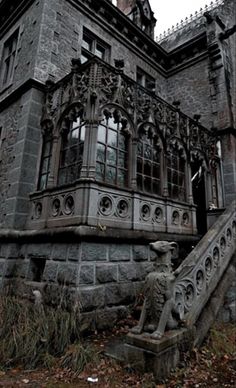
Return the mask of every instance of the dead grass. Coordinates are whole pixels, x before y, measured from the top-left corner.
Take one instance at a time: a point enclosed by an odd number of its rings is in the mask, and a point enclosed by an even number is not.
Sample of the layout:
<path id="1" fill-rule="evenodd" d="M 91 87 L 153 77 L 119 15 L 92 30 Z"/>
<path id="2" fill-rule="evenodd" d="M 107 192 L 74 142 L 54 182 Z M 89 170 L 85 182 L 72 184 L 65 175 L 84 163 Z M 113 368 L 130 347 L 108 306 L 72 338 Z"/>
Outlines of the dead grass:
<path id="1" fill-rule="evenodd" d="M 48 368 L 54 365 L 55 357 L 61 357 L 64 353 L 65 355 L 61 363 L 81 371 L 87 361 L 91 361 L 93 357 L 92 349 L 87 349 L 80 344 L 80 332 L 79 311 L 66 311 L 61 308 L 43 307 L 43 305 L 36 306 L 28 301 L 12 296 L 2 296 L 0 299 L 0 364 L 2 368 L 10 368 L 19 365 L 26 369 L 33 369 L 39 366 Z"/>

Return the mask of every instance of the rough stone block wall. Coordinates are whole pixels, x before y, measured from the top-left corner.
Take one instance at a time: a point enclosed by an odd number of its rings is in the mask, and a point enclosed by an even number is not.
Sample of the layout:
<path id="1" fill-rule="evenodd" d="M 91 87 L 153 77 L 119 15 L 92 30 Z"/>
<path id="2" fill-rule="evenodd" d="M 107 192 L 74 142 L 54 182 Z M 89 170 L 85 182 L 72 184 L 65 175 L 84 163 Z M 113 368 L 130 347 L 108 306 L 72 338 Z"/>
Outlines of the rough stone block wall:
<path id="1" fill-rule="evenodd" d="M 171 103 L 175 100 L 179 100 L 181 104 L 180 109 L 186 114 L 192 117 L 196 114 L 201 114 L 200 123 L 210 129 L 212 120 L 211 115 L 211 108 L 210 91 L 208 67 L 208 58 L 200 62 L 193 65 L 179 72 L 171 77 L 167 81 L 167 101 Z"/>
<path id="2" fill-rule="evenodd" d="M 2 141 L 0 153 L 0 228 L 12 228 L 10 227 L 21 228 L 24 226 L 28 214 L 29 204 L 29 193 L 36 189 L 37 167 L 40 148 L 41 131 L 40 128 L 40 121 L 42 110 L 42 102 L 43 98 L 42 93 L 33 89 L 27 92 L 17 101 L 8 108 L 1 112 L 0 117 L 0 127 L 2 127 Z"/>
<path id="3" fill-rule="evenodd" d="M 17 46 L 16 57 L 14 65 L 14 71 L 13 78 L 11 84 L 2 87 L 0 101 L 4 99 L 8 95 L 19 86 L 27 80 L 34 77 L 34 72 L 35 64 L 39 42 L 41 18 L 42 14 L 43 2 L 41 1 L 35 1 L 29 9 L 25 13 L 22 17 L 19 18 L 16 22 L 6 33 L 0 40 L 0 58 L 2 58 L 4 44 L 9 37 L 19 28 L 19 34 Z"/>
<path id="4" fill-rule="evenodd" d="M 98 17 L 94 14 L 90 17 L 83 13 L 68 2 L 51 0 L 45 0 L 42 19 L 42 26 L 40 38 L 40 43 L 37 58 L 35 73 L 35 78 L 45 83 L 49 76 L 52 80 L 57 81 L 71 71 L 71 59 L 79 57 L 81 53 L 81 48 L 83 31 L 83 27 L 85 27 L 96 36 L 111 47 L 110 64 L 114 66 L 114 59 L 125 59 L 125 74 L 136 80 L 136 70 L 138 66 L 157 80 L 157 90 L 160 95 L 165 95 L 165 79 L 158 72 L 154 63 L 152 65 L 147 54 L 140 52 L 130 45 L 129 41 L 126 43 L 126 38 L 118 33 L 107 29 L 105 23 L 99 21 Z"/>
<path id="5" fill-rule="evenodd" d="M 35 243 L 20 246 L 16 244 L 1 244 L 0 249 L 0 276 L 2 284 L 12 283 L 18 279 L 20 286 L 16 288 L 20 292 L 26 288 L 30 289 L 32 299 L 32 289 L 38 289 L 42 291 L 45 302 L 54 305 L 58 304 L 62 289 L 66 296 L 68 304 L 73 307 L 73 303 L 79 303 L 81 310 L 84 314 L 84 318 L 89 326 L 94 321 L 96 313 L 101 312 L 97 315 L 100 326 L 108 324 L 103 318 L 112 313 L 113 320 L 126 312 L 129 305 L 135 302 L 135 298 L 141 293 L 146 275 L 153 270 L 153 259 L 155 255 L 150 249 L 148 245 L 137 245 L 113 243 L 82 242 L 80 243 Z"/>

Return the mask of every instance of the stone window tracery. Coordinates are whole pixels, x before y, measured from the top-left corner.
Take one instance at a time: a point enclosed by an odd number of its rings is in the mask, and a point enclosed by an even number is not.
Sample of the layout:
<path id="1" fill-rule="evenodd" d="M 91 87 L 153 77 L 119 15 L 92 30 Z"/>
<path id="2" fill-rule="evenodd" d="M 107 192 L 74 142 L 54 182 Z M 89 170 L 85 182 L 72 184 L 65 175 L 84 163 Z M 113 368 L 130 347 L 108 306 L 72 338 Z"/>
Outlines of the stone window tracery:
<path id="1" fill-rule="evenodd" d="M 128 142 L 129 136 L 127 130 L 127 120 L 121 116 L 122 115 L 116 110 L 112 113 L 106 110 L 104 113 L 104 118 L 98 127 L 97 148 L 96 173 L 96 178 L 101 181 L 123 187 L 127 186 L 128 182 Z"/>
<path id="2" fill-rule="evenodd" d="M 137 147 L 137 186 L 139 190 L 148 192 L 149 193 L 161 195 L 161 156 L 162 150 L 160 140 L 158 136 L 154 132 L 154 128 L 142 128 L 139 132 L 139 139 Z"/>
<path id="3" fill-rule="evenodd" d="M 182 147 L 180 147 L 178 143 L 171 143 L 167 155 L 167 179 L 169 196 L 173 199 L 181 200 L 182 201 L 186 201 L 186 178 L 185 180 L 186 173 L 185 169 L 186 165 L 185 155 Z"/>
<path id="4" fill-rule="evenodd" d="M 44 133 L 43 140 L 43 144 L 41 160 L 40 170 L 39 174 L 38 189 L 41 190 L 45 189 L 47 186 L 48 180 L 50 173 L 51 166 L 52 152 L 52 134 L 50 130 L 49 130 Z"/>
<path id="5" fill-rule="evenodd" d="M 59 185 L 71 183 L 78 179 L 79 179 L 82 165 L 83 157 L 84 146 L 85 132 L 85 124 L 82 118 L 82 113 L 77 117 L 67 117 L 64 121 L 62 126 L 61 137 L 61 141 L 60 156 L 58 174 L 58 183 Z"/>

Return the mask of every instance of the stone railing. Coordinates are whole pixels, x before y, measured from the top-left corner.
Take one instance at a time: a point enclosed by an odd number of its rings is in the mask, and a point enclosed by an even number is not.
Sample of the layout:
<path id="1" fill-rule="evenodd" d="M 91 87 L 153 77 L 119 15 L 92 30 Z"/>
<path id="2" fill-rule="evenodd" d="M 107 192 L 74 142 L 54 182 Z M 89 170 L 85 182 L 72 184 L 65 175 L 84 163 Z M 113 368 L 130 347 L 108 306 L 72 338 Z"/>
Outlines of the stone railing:
<path id="1" fill-rule="evenodd" d="M 225 2 L 223 1 L 225 0 L 214 0 L 216 1 L 211 1 L 210 4 L 206 4 L 203 8 L 200 8 L 200 10 L 195 12 L 194 14 L 190 14 L 190 16 L 183 19 L 178 23 L 175 25 L 171 25 L 173 26 L 162 33 L 160 33 L 156 38 L 156 42 L 159 43 L 170 36 L 171 35 L 180 30 L 186 26 L 200 18 L 206 12 L 208 12 L 216 8 Z"/>
<path id="2" fill-rule="evenodd" d="M 45 191 L 43 193 L 39 192 L 31 195 L 31 202 L 32 206 L 28 224 L 28 229 L 39 229 L 47 227 L 53 227 L 73 225 L 79 225 L 85 221 L 88 225 L 102 228 L 111 227 L 117 227 L 123 229 L 140 230 L 145 231 L 194 235 L 197 233 L 196 226 L 196 210 L 194 205 L 162 198 L 125 190 L 102 186 L 95 183 L 88 184 L 84 189 L 84 182 L 78 183 L 72 187 L 66 188 L 56 188 Z M 83 198 L 87 194 L 87 205 L 86 207 Z M 85 194 L 85 192 L 89 187 L 89 193 Z"/>
<path id="3" fill-rule="evenodd" d="M 191 326 L 195 323 L 211 295 L 217 286 L 229 264 L 232 257 L 236 249 L 236 200 L 231 205 L 220 217 L 195 248 L 182 263 L 178 270 L 180 271 L 175 283 L 175 299 L 182 316 L 186 322 L 187 326 Z"/>

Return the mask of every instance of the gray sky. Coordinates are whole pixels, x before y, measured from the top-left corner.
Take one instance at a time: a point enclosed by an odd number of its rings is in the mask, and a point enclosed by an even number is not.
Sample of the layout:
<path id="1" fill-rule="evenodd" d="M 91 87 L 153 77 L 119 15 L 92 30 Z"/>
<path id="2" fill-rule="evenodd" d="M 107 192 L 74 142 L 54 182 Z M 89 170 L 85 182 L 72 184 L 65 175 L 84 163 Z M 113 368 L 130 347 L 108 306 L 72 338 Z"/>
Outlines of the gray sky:
<path id="1" fill-rule="evenodd" d="M 169 28 L 170 28 L 174 25 L 179 22 L 187 16 L 188 16 L 192 13 L 193 14 L 206 4 L 210 4 L 211 0 L 149 0 L 153 11 L 157 20 L 156 35 L 158 35 Z"/>

